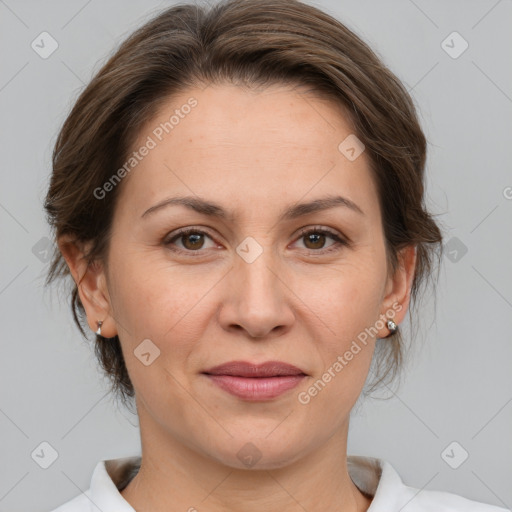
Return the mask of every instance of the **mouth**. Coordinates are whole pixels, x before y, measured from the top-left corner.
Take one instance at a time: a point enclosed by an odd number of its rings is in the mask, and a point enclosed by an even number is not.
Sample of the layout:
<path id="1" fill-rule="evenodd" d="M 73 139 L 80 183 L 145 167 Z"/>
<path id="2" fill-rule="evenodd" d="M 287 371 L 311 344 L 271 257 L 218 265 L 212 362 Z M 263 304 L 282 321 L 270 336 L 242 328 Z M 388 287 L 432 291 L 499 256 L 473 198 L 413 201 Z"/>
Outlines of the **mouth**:
<path id="1" fill-rule="evenodd" d="M 223 375 L 241 377 L 263 378 L 268 377 L 294 376 L 299 375 L 307 375 L 301 369 L 293 365 L 284 362 L 276 361 L 269 361 L 259 364 L 255 364 L 243 361 L 231 361 L 211 368 L 202 373 L 210 375 Z"/>
<path id="2" fill-rule="evenodd" d="M 270 361 L 260 364 L 254 364 L 242 361 L 233 361 L 212 368 L 202 373 L 221 389 L 239 398 L 249 401 L 263 401 L 270 400 L 279 396 L 298 385 L 307 375 L 304 371 L 293 365 L 278 361 Z"/>

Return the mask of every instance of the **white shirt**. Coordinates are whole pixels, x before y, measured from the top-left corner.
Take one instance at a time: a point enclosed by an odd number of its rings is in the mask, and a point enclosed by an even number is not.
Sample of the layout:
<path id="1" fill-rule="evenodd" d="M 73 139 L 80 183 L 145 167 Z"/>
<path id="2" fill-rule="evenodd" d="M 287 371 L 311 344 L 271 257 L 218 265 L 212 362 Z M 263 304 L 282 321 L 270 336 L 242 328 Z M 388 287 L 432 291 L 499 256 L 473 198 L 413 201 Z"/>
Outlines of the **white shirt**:
<path id="1" fill-rule="evenodd" d="M 364 493 L 371 495 L 373 500 L 367 512 L 511 512 L 506 509 L 470 500 L 455 494 L 446 492 L 416 489 L 405 485 L 396 471 L 388 462 L 378 458 L 348 455 L 347 460 L 348 472 L 355 485 Z M 141 456 L 133 456 L 118 459 L 102 460 L 96 466 L 92 476 L 90 488 L 51 512 L 136 512 L 120 493 L 137 472 L 140 466 Z"/>

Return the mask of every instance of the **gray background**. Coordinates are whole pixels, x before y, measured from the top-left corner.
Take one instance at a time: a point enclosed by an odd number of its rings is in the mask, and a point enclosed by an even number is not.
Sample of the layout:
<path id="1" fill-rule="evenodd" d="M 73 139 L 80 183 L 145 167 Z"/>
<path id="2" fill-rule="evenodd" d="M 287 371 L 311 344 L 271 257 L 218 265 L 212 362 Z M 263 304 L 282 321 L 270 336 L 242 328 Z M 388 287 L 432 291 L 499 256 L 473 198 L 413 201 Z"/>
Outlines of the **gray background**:
<path id="1" fill-rule="evenodd" d="M 511 256 L 512 178 L 510 163 L 512 103 L 512 4 L 510 0 L 451 1 L 401 0 L 386 1 L 326 0 L 316 3 L 361 35 L 406 85 L 418 105 L 430 145 L 428 161 L 428 204 L 443 224 L 448 245 L 437 293 L 437 307 L 431 299 L 425 302 L 419 336 L 407 370 L 405 384 L 387 401 L 367 400 L 354 412 L 349 438 L 349 453 L 381 457 L 391 462 L 408 485 L 419 488 L 443 490 L 507 508 L 512 507 L 512 260 Z M 126 410 L 117 409 L 98 370 L 89 343 L 77 333 L 64 294 L 43 289 L 49 231 L 41 208 L 49 176 L 51 151 L 59 128 L 80 90 L 122 39 L 169 3 L 145 1 L 0 1 L 0 29 L 2 64 L 0 74 L 1 139 L 0 210 L 1 235 L 0 306 L 1 318 L 0 511 L 47 511 L 87 489 L 97 461 L 139 452 L 138 419 Z M 42 59 L 30 46 L 42 31 L 48 31 L 60 46 L 48 59 Z M 58 459 L 47 469 L 42 469 L 30 455 L 45 440 L 58 452 Z M 455 30 L 470 44 L 462 55 L 452 58 L 441 43 Z M 455 470 L 446 463 L 441 454 L 455 440 L 458 444 L 450 454 L 452 465 L 467 451 L 470 457 Z M 453 54 L 461 49 L 461 40 L 448 41 Z"/>

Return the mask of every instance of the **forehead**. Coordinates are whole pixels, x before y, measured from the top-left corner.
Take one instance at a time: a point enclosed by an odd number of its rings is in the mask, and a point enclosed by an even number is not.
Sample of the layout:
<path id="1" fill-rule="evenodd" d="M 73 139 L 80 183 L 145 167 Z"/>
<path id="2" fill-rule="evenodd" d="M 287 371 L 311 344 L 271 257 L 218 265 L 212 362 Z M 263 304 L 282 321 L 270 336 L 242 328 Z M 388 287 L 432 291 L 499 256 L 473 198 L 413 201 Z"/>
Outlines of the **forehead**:
<path id="1" fill-rule="evenodd" d="M 123 195 L 130 195 L 130 203 L 137 211 L 171 195 L 197 195 L 203 197 L 215 197 L 216 202 L 230 204 L 233 210 L 241 211 L 249 205 L 259 205 L 270 211 L 272 206 L 334 193 L 347 196 L 366 210 L 374 208 L 376 195 L 367 157 L 364 152 L 355 159 L 348 159 L 343 141 L 353 141 L 353 129 L 342 107 L 331 100 L 285 86 L 273 86 L 257 91 L 226 84 L 190 89 L 168 99 L 154 118 L 143 127 L 132 150 L 136 151 L 145 146 L 150 147 L 123 184 Z"/>

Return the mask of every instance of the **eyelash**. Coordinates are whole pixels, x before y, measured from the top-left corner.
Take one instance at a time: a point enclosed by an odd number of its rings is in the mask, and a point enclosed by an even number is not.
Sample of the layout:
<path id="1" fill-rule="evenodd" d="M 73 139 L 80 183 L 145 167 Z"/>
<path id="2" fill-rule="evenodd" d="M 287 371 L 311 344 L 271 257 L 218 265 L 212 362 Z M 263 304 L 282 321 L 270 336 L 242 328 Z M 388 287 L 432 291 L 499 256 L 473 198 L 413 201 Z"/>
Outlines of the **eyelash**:
<path id="1" fill-rule="evenodd" d="M 298 238 L 295 240 L 298 240 L 311 233 L 326 235 L 333 239 L 336 242 L 327 248 L 315 250 L 313 249 L 309 249 L 311 252 L 322 255 L 337 251 L 344 247 L 349 246 L 349 242 L 334 232 L 325 228 L 315 228 L 306 228 L 300 231 Z M 200 256 L 203 251 L 199 250 L 195 251 L 173 247 L 172 249 L 171 244 L 178 239 L 190 234 L 196 234 L 205 235 L 212 239 L 214 238 L 207 232 L 196 228 L 183 228 L 173 235 L 172 238 L 168 238 L 164 239 L 164 245 L 168 247 L 172 251 L 177 253 L 191 255 L 194 257 Z"/>

